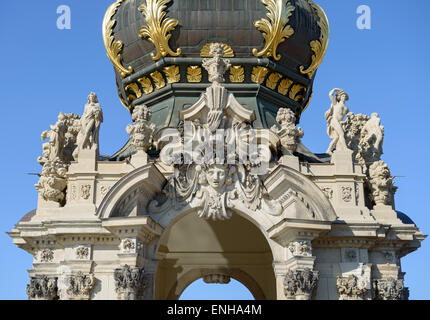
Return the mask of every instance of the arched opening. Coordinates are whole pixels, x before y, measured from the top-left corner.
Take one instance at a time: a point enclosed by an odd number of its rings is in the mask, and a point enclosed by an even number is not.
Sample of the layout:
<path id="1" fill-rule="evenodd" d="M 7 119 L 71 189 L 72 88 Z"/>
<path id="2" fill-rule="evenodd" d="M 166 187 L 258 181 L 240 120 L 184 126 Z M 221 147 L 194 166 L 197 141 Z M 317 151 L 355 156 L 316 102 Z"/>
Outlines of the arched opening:
<path id="1" fill-rule="evenodd" d="M 175 220 L 165 230 L 160 240 L 157 252 L 158 261 L 155 278 L 155 298 L 177 300 L 188 286 L 198 279 L 208 277 L 227 277 L 237 280 L 247 288 L 255 299 L 276 299 L 276 285 L 273 267 L 273 255 L 267 240 L 261 231 L 252 223 L 235 212 L 230 220 L 222 221 L 209 221 L 199 218 L 194 211 Z M 218 283 L 218 279 L 213 282 Z"/>
<path id="2" fill-rule="evenodd" d="M 248 289 L 248 288 L 238 281 L 232 278 L 228 284 L 205 283 L 202 277 L 192 283 L 184 290 L 179 299 L 180 300 L 248 300 L 254 300 L 252 293 Z"/>

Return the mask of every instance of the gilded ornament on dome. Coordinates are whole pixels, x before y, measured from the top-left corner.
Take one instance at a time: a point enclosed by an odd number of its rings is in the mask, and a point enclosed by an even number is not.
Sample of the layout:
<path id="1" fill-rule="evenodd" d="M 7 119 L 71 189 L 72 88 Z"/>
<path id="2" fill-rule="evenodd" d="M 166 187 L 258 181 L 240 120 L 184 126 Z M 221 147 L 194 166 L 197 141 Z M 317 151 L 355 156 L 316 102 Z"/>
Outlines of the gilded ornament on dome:
<path id="1" fill-rule="evenodd" d="M 179 66 L 173 65 L 162 68 L 164 69 L 163 70 L 163 71 L 166 77 L 168 83 L 176 83 L 180 81 L 180 75 Z"/>
<path id="2" fill-rule="evenodd" d="M 125 87 L 125 90 L 131 92 L 131 94 L 137 98 L 140 98 L 142 95 L 141 91 L 137 83 L 131 83 Z M 135 100 L 134 98 L 133 100 Z"/>
<path id="3" fill-rule="evenodd" d="M 296 84 L 290 89 L 289 98 L 297 102 L 304 98 L 304 94 L 306 90 L 306 89 L 303 85 L 299 84 Z"/>
<path id="4" fill-rule="evenodd" d="M 293 81 L 287 78 L 284 79 L 280 81 L 278 88 L 278 92 L 283 95 L 285 95 L 289 92 L 288 91 L 293 84 Z"/>
<path id="5" fill-rule="evenodd" d="M 257 67 L 253 67 L 251 78 L 252 82 L 259 83 L 257 84 L 261 84 L 263 83 L 265 78 L 269 71 L 270 70 L 264 67 L 258 66 Z"/>
<path id="6" fill-rule="evenodd" d="M 160 89 L 164 87 L 165 87 L 166 84 L 164 79 L 162 75 L 159 71 L 154 71 L 154 72 L 150 74 L 150 75 L 154 82 L 156 89 Z"/>
<path id="7" fill-rule="evenodd" d="M 145 94 L 149 94 L 153 92 L 154 90 L 152 83 L 150 79 L 146 77 L 141 77 L 143 78 L 138 79 L 138 81 L 141 86 L 142 87 Z"/>
<path id="8" fill-rule="evenodd" d="M 300 66 L 300 73 L 305 74 L 311 79 L 318 68 L 322 62 L 326 53 L 328 45 L 329 39 L 329 23 L 326 15 L 323 9 L 312 1 L 313 0 L 308 0 L 308 2 L 311 6 L 317 13 L 319 18 L 318 25 L 320 29 L 320 36 L 319 40 L 315 40 L 310 42 L 311 49 L 315 53 L 312 57 L 312 61 L 310 65 L 306 70 L 304 66 Z"/>
<path id="9" fill-rule="evenodd" d="M 187 69 L 187 78 L 188 82 L 196 83 L 201 82 L 202 78 L 202 71 L 200 67 L 198 66 L 189 66 Z"/>
<path id="10" fill-rule="evenodd" d="M 253 52 L 254 56 L 259 57 L 263 56 L 272 57 L 277 61 L 281 59 L 281 55 L 277 54 L 277 49 L 279 45 L 294 34 L 293 28 L 289 25 L 289 19 L 295 9 L 295 8 L 290 1 L 280 0 L 260 0 L 266 7 L 269 12 L 267 14 L 268 20 L 264 18 L 254 22 L 255 27 L 262 33 L 265 40 L 265 47 L 260 51 L 254 47 Z"/>
<path id="11" fill-rule="evenodd" d="M 107 55 L 114 67 L 118 72 L 123 79 L 134 71 L 130 65 L 127 69 L 121 64 L 121 55 L 123 47 L 123 42 L 119 40 L 115 40 L 113 33 L 113 30 L 116 24 L 116 20 L 112 18 L 116 14 L 119 7 L 122 4 L 123 0 L 118 0 L 109 7 L 104 17 L 103 24 L 103 39 Z"/>
<path id="12" fill-rule="evenodd" d="M 236 83 L 240 83 L 244 82 L 245 77 L 244 74 L 244 68 L 241 66 L 232 66 L 230 69 L 230 81 Z"/>
<path id="13" fill-rule="evenodd" d="M 231 58 L 235 56 L 233 49 L 229 45 L 224 43 L 220 43 L 223 47 L 224 54 L 223 55 L 224 58 Z M 201 57 L 212 57 L 210 54 L 210 48 L 213 43 L 206 43 L 202 48 L 200 54 Z"/>
<path id="14" fill-rule="evenodd" d="M 279 81 L 282 77 L 282 75 L 278 73 L 271 73 L 266 82 L 266 86 L 271 89 L 274 90 L 276 87 Z"/>
<path id="15" fill-rule="evenodd" d="M 174 30 L 177 25 L 180 22 L 176 19 L 166 17 L 166 12 L 167 4 L 171 2 L 171 0 L 146 0 L 139 6 L 139 10 L 145 17 L 146 23 L 147 25 L 142 27 L 139 32 L 139 36 L 147 39 L 154 44 L 156 50 L 156 54 L 152 53 L 151 54 L 152 59 L 156 61 L 168 55 L 173 56 L 179 56 L 182 52 L 180 48 L 178 48 L 175 53 L 170 47 L 168 43 L 172 35 L 169 32 Z"/>

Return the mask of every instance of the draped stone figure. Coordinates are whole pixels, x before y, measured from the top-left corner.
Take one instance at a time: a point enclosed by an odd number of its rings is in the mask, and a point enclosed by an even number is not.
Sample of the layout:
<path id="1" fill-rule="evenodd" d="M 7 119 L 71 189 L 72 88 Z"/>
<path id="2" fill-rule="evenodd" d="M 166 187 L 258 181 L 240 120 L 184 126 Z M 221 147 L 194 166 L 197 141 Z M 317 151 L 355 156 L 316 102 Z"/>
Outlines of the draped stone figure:
<path id="1" fill-rule="evenodd" d="M 349 98 L 348 94 L 343 90 L 338 88 L 334 88 L 329 94 L 330 99 L 332 103 L 330 108 L 325 114 L 325 119 L 328 123 L 327 132 L 329 136 L 332 140 L 326 152 L 331 155 L 334 149 L 339 150 L 344 150 L 348 149 L 346 144 L 345 135 L 344 131 L 342 127 L 342 122 L 347 114 L 348 114 L 349 110 L 345 103 Z"/>
<path id="2" fill-rule="evenodd" d="M 77 147 L 73 155 L 76 161 L 78 157 L 80 151 L 84 149 L 93 149 L 95 148 L 98 152 L 99 140 L 99 132 L 100 126 L 103 121 L 103 116 L 102 109 L 98 101 L 97 97 L 95 93 L 91 92 L 88 98 L 88 102 L 85 106 L 84 113 L 81 118 L 80 122 L 81 126 L 77 139 Z"/>

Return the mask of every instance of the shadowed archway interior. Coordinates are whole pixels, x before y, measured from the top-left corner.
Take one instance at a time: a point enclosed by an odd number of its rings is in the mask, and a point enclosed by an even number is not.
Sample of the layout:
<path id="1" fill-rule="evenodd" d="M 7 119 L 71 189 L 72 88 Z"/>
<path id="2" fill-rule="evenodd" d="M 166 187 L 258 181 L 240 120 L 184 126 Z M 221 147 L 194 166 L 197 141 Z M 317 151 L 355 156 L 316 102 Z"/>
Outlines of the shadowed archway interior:
<path id="1" fill-rule="evenodd" d="M 274 299 L 276 295 L 276 289 L 275 278 L 272 265 L 273 259 L 271 250 L 266 239 L 260 230 L 250 222 L 238 214 L 234 214 L 230 220 L 224 221 L 209 221 L 201 219 L 193 212 L 183 216 L 170 225 L 161 238 L 157 253 L 159 261 L 156 274 L 156 280 L 155 295 L 156 299 L 178 299 L 186 288 L 196 280 L 206 276 L 221 276 L 233 278 L 247 287 L 255 299 Z"/>

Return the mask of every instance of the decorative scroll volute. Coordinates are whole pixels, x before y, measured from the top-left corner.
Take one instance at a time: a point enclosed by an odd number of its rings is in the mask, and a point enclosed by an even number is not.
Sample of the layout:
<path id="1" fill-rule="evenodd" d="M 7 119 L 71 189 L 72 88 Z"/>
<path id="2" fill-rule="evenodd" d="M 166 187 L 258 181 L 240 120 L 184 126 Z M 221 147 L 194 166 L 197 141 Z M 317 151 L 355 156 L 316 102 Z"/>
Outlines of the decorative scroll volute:
<path id="1" fill-rule="evenodd" d="M 315 4 L 312 0 L 308 0 L 309 5 L 317 12 L 319 19 L 318 25 L 320 29 L 320 36 L 319 40 L 315 40 L 310 42 L 311 48 L 314 53 L 312 57 L 312 61 L 309 67 L 305 69 L 305 66 L 300 66 L 300 73 L 305 74 L 311 79 L 318 68 L 322 62 L 325 56 L 327 50 L 329 39 L 329 23 L 326 15 L 323 9 L 319 5 Z"/>
<path id="2" fill-rule="evenodd" d="M 116 14 L 119 7 L 122 4 L 123 0 L 118 0 L 109 7 L 105 15 L 103 22 L 103 39 L 107 55 L 114 67 L 123 79 L 134 71 L 130 65 L 127 69 L 121 64 L 121 55 L 123 47 L 123 42 L 119 40 L 114 40 L 113 30 L 116 24 L 116 20 L 112 18 Z"/>
<path id="3" fill-rule="evenodd" d="M 170 18 L 166 18 L 166 12 L 167 4 L 171 2 L 171 0 L 146 0 L 140 5 L 139 10 L 145 15 L 146 25 L 140 29 L 139 36 L 143 38 L 146 38 L 153 43 L 156 49 L 156 54 L 151 54 L 152 59 L 156 61 L 168 55 L 173 56 L 179 56 L 182 52 L 180 48 L 178 48 L 175 53 L 170 47 L 168 42 L 171 37 L 170 31 L 173 31 L 179 22 L 177 19 Z"/>
<path id="4" fill-rule="evenodd" d="M 289 25 L 289 19 L 295 9 L 295 8 L 289 1 L 281 0 L 261 0 L 268 10 L 267 16 L 269 20 L 263 18 L 263 19 L 254 22 L 255 27 L 260 31 L 261 31 L 266 42 L 264 48 L 260 51 L 254 47 L 253 52 L 254 56 L 260 57 L 263 56 L 272 57 L 276 60 L 280 60 L 281 56 L 277 52 L 278 45 L 283 42 L 294 34 L 293 28 Z"/>

